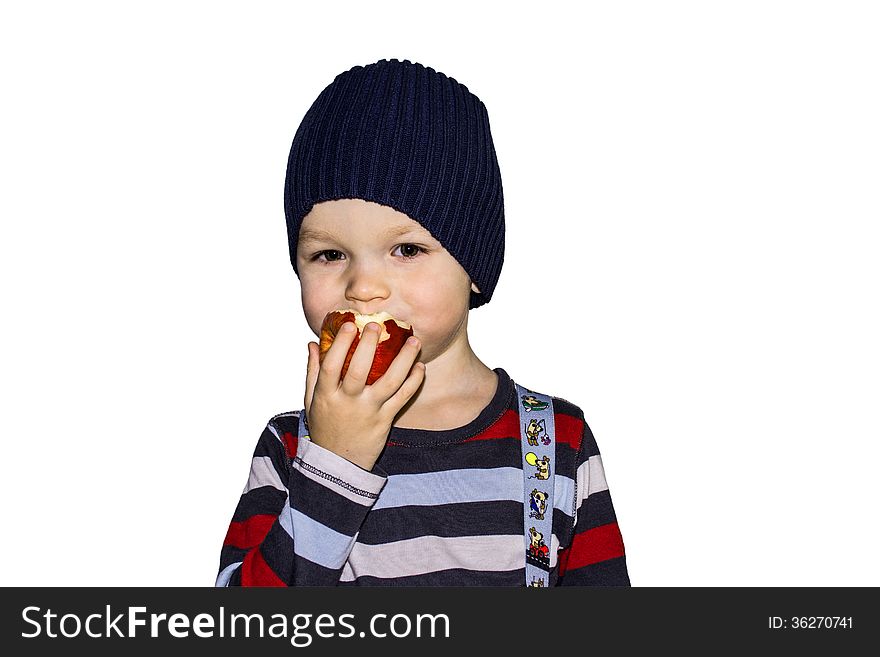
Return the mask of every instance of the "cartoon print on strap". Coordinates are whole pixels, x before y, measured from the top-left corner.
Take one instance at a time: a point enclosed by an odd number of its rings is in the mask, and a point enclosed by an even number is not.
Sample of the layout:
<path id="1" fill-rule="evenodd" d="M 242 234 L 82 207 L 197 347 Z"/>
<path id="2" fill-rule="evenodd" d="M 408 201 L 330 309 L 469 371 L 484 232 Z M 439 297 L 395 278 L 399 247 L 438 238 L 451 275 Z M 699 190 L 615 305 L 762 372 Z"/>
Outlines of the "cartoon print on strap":
<path id="1" fill-rule="evenodd" d="M 546 508 L 547 493 L 536 488 L 532 490 L 530 497 L 530 510 L 529 517 L 543 521 Z"/>
<path id="2" fill-rule="evenodd" d="M 549 402 L 542 401 L 532 394 L 522 394 L 521 397 L 523 408 L 528 412 L 535 410 L 536 411 L 545 410 L 548 406 Z"/>
<path id="3" fill-rule="evenodd" d="M 523 464 L 523 501 L 525 564 L 525 587 L 546 587 L 549 582 L 550 560 L 550 541 L 552 534 L 553 504 L 553 461 L 555 457 L 554 434 L 555 430 L 552 397 L 539 394 L 515 384 L 517 390 Z M 533 485 L 530 480 L 538 480 L 541 484 Z"/>
<path id="4" fill-rule="evenodd" d="M 540 460 L 534 452 L 528 452 L 525 457 L 525 462 L 529 465 L 537 468 L 536 472 L 528 477 L 529 479 L 533 478 L 545 480 L 549 479 L 549 471 L 550 461 L 549 456 L 544 455 Z"/>
<path id="5" fill-rule="evenodd" d="M 539 437 L 544 445 L 549 444 L 550 439 L 546 432 L 546 424 L 544 419 L 538 420 L 533 418 L 529 422 L 526 431 L 529 445 L 537 446 L 538 444 Z"/>
<path id="6" fill-rule="evenodd" d="M 542 533 L 538 531 L 533 526 L 529 528 L 530 542 L 527 555 L 529 560 L 534 562 L 541 567 L 549 569 L 549 547 L 547 546 Z"/>

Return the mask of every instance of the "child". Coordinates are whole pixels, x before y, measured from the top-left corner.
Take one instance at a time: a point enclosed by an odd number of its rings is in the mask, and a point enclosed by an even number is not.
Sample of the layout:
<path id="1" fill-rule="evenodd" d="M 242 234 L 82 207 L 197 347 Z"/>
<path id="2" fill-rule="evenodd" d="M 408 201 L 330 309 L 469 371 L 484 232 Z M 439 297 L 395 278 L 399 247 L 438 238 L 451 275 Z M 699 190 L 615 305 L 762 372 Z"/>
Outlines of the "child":
<path id="1" fill-rule="evenodd" d="M 350 321 L 319 364 L 318 344 L 310 341 L 303 410 L 275 415 L 262 433 L 253 456 L 250 474 L 222 548 L 217 586 L 355 586 L 540 586 L 629 585 L 624 550 L 596 443 L 580 408 L 565 400 L 518 388 L 504 369 L 487 367 L 472 351 L 467 334 L 468 312 L 490 301 L 503 261 L 505 229 L 501 180 L 485 105 L 461 83 L 421 64 L 393 59 L 355 67 L 337 76 L 312 104 L 295 135 L 288 162 L 285 203 L 291 262 L 300 280 L 304 314 L 312 331 L 319 336 L 323 317 L 332 310 L 352 309 L 363 314 L 385 311 L 413 326 L 415 343 L 405 345 L 385 374 L 371 385 L 364 385 L 379 338 L 378 323 L 368 324 L 340 383 L 341 366 L 356 334 Z"/>

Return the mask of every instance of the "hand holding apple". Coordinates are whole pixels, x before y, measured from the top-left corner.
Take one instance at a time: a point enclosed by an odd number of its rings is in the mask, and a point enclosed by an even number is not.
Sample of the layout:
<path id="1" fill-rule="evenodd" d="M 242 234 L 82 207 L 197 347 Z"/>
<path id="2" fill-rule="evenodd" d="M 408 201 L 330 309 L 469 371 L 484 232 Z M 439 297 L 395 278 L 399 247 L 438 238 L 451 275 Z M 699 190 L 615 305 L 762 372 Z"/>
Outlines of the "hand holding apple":
<path id="1" fill-rule="evenodd" d="M 321 345 L 310 342 L 305 398 L 310 441 L 330 450 L 367 470 L 371 470 L 385 446 L 394 419 L 403 407 L 416 393 L 424 380 L 425 366 L 415 361 L 420 349 L 419 341 L 414 337 L 406 338 L 413 333 L 411 327 L 404 328 L 390 316 L 383 321 L 388 337 L 384 338 L 383 328 L 378 322 L 361 320 L 362 332 L 357 330 L 357 317 L 352 312 L 353 320 L 326 317 L 324 324 L 330 323 L 327 341 L 322 329 Z M 403 333 L 398 346 L 391 340 Z M 390 362 L 379 360 L 380 353 L 386 359 L 391 358 Z"/>
<path id="2" fill-rule="evenodd" d="M 408 323 L 395 319 L 387 311 L 370 314 L 361 314 L 354 310 L 340 310 L 331 312 L 326 315 L 321 328 L 319 362 L 323 359 L 344 322 L 354 322 L 358 329 L 358 333 L 347 353 L 341 372 L 340 379 L 344 377 L 360 339 L 360 335 L 368 323 L 375 322 L 380 326 L 380 333 L 375 353 L 366 382 L 370 386 L 386 371 L 409 337 L 413 335 L 413 329 Z"/>

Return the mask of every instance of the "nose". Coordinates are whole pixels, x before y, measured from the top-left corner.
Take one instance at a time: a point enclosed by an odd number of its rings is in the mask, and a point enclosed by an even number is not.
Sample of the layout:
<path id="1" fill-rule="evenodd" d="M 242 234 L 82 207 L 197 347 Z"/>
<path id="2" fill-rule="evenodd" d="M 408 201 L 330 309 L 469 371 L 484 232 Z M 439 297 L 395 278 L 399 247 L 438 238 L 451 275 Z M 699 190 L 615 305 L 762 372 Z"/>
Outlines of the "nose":
<path id="1" fill-rule="evenodd" d="M 377 300 L 382 301 L 388 298 L 390 290 L 388 279 L 381 265 L 362 260 L 358 263 L 351 265 L 348 269 L 348 277 L 345 296 L 348 301 L 366 304 Z"/>

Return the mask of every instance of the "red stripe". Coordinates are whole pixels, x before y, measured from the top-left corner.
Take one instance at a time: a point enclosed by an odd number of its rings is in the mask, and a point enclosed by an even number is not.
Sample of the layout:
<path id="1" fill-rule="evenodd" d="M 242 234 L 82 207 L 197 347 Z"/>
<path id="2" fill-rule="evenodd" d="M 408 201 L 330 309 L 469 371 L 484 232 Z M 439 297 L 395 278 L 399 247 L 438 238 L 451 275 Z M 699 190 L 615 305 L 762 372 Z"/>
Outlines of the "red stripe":
<path id="1" fill-rule="evenodd" d="M 514 438 L 518 440 L 520 436 L 518 416 L 516 412 L 507 409 L 499 419 L 484 431 L 477 435 L 467 439 L 465 442 L 494 439 L 509 439 Z"/>
<path id="2" fill-rule="evenodd" d="M 579 418 L 559 413 L 554 413 L 555 434 L 556 442 L 568 445 L 575 450 L 579 449 L 583 436 L 584 422 Z M 465 442 L 490 439 L 520 439 L 519 414 L 512 410 L 506 410 L 499 420 L 482 433 L 469 439 Z M 524 418 L 528 418 L 528 412 L 524 412 Z"/>
<path id="3" fill-rule="evenodd" d="M 559 555 L 559 576 L 563 575 L 566 571 L 584 567 L 596 563 L 619 557 L 624 556 L 624 547 L 621 534 L 617 522 L 612 522 L 580 533 L 575 536 L 570 547 L 561 551 Z"/>
<path id="4" fill-rule="evenodd" d="M 557 443 L 564 443 L 569 445 L 575 450 L 579 449 L 583 438 L 584 426 L 584 421 L 580 418 L 560 413 L 554 413 L 554 420 Z"/>
<path id="5" fill-rule="evenodd" d="M 288 458 L 293 459 L 296 455 L 297 452 L 298 436 L 294 436 L 291 432 L 285 432 L 282 437 L 284 446 L 287 453 Z"/>
<path id="6" fill-rule="evenodd" d="M 241 568 L 241 586 L 248 586 L 257 587 L 262 586 L 283 587 L 287 585 L 271 568 L 266 562 L 261 553 L 259 548 L 254 548 L 245 555 Z"/>
<path id="7" fill-rule="evenodd" d="M 480 434 L 469 438 L 462 442 L 469 442 L 483 440 L 508 439 L 520 440 L 519 415 L 516 411 L 508 409 L 497 421 Z M 579 449 L 582 441 L 584 428 L 584 421 L 579 418 L 559 413 L 554 413 L 554 420 L 556 435 L 556 442 L 568 445 L 575 450 Z M 393 445 L 399 444 L 389 439 L 388 444 Z"/>
<path id="8" fill-rule="evenodd" d="M 223 544 L 243 549 L 251 548 L 260 544 L 263 540 L 272 526 L 277 516 L 265 514 L 260 514 L 251 517 L 244 521 L 231 523 Z"/>

